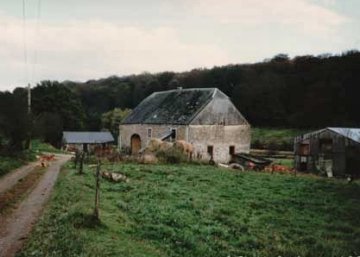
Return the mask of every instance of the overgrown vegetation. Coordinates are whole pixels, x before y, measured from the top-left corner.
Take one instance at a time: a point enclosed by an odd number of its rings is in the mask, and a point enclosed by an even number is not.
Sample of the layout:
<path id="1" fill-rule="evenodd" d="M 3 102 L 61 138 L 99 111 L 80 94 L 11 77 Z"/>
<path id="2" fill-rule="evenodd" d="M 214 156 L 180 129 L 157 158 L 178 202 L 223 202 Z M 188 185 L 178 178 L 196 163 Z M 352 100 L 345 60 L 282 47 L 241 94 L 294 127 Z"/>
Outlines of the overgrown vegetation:
<path id="1" fill-rule="evenodd" d="M 32 140 L 32 151 L 36 153 L 42 152 L 57 153 L 62 153 L 62 151 L 47 143 L 45 143 L 42 141 L 38 139 L 34 139 L 36 140 Z"/>
<path id="2" fill-rule="evenodd" d="M 27 151 L 23 151 L 25 152 L 18 153 L 14 155 L 8 156 L 1 156 L 0 154 L 0 177 L 4 175 L 10 171 L 19 167 L 27 163 L 27 162 L 35 160 L 35 155 L 33 152 Z"/>
<path id="3" fill-rule="evenodd" d="M 294 137 L 298 136 L 307 132 L 307 130 L 293 129 L 269 128 L 252 128 L 251 133 L 251 148 L 258 149 L 279 150 L 283 150 L 292 151 L 293 149 Z"/>
<path id="4" fill-rule="evenodd" d="M 137 165 L 133 164 L 113 165 L 103 165 L 104 170 L 120 172 L 129 177 L 130 182 L 116 184 L 102 180 L 100 208 L 101 223 L 94 222 L 92 214 L 94 189 L 94 170 L 86 166 L 86 173 L 80 177 L 70 163 L 66 171 L 62 172 L 49 205 L 22 253 L 17 256 L 190 256 L 304 256 L 356 256 L 360 254 L 360 186 L 358 181 L 350 184 L 340 180 L 249 172 L 240 173 L 208 166 L 176 165 Z"/>
<path id="5" fill-rule="evenodd" d="M 0 148 L 7 145 L 16 150 L 23 148 L 29 127 L 33 126 L 33 136 L 59 147 L 62 130 L 96 130 L 107 129 L 113 132 L 116 137 L 118 124 L 129 111 L 134 108 L 146 97 L 156 91 L 175 89 L 179 86 L 187 88 L 217 87 L 229 96 L 234 104 L 250 122 L 252 126 L 263 127 L 303 128 L 308 129 L 329 126 L 350 126 L 357 127 L 360 123 L 358 112 L 360 105 L 357 97 L 360 93 L 360 76 L 358 70 L 360 63 L 360 52 L 354 50 L 335 56 L 328 55 L 316 56 L 300 56 L 290 59 L 287 55 L 281 54 L 261 63 L 229 65 L 210 69 L 195 69 L 184 73 L 166 72 L 154 74 L 146 73 L 135 75 L 119 77 L 115 76 L 98 80 L 91 80 L 84 83 L 72 82 L 43 81 L 32 89 L 32 122 L 30 126 L 26 108 L 26 88 L 16 88 L 13 93 L 0 91 Z"/>
<path id="6" fill-rule="evenodd" d="M 38 181 L 44 173 L 45 169 L 38 167 L 37 167 L 26 176 L 20 180 L 10 189 L 2 193 L 0 193 L 0 216 L 6 213 L 10 208 L 14 206 L 36 185 Z"/>

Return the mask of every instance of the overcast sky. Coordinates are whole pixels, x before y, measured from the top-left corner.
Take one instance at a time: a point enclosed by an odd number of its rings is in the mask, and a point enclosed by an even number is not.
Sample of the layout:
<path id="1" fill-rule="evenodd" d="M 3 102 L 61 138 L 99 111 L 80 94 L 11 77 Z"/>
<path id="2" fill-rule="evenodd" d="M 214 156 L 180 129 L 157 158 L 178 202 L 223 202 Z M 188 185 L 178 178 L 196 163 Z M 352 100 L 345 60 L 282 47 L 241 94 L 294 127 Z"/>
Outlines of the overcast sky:
<path id="1" fill-rule="evenodd" d="M 191 0 L 40 0 L 26 0 L 25 38 L 24 31 L 22 0 L 0 0 L 0 90 L 10 90 L 17 86 L 24 86 L 28 81 L 33 84 L 43 79 L 84 81 L 114 75 L 125 75 L 144 72 L 179 71 L 232 63 L 249 63 L 258 62 L 280 53 L 287 53 L 292 57 L 296 55 L 330 53 L 337 54 L 350 49 L 360 49 L 360 0 Z M 24 44 L 27 49 L 27 62 L 25 61 Z"/>

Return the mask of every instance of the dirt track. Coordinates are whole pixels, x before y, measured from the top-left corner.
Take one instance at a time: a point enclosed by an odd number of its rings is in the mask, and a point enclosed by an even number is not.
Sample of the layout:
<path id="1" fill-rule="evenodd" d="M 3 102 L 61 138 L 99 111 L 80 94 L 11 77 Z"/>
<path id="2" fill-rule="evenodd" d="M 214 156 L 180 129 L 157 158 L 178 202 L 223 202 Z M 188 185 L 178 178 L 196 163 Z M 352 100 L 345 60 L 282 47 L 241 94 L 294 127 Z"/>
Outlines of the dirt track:
<path id="1" fill-rule="evenodd" d="M 24 166 L 23 166 L 5 175 L 4 177 L 0 178 L 0 193 L 4 192 L 13 187 L 19 180 L 23 178 L 31 172 L 35 167 L 37 163 L 35 162 L 34 162 Z"/>
<path id="2" fill-rule="evenodd" d="M 72 157 L 68 155 L 56 155 L 57 160 L 48 167 L 46 172 L 34 189 L 5 220 L 0 220 L 0 257 L 10 257 L 15 255 L 21 248 L 25 239 L 28 235 L 32 227 L 36 222 L 40 215 L 44 205 L 49 198 L 52 189 L 54 185 L 62 165 Z M 13 185 L 21 178 L 14 175 L 7 181 L 15 181 Z M 17 173 L 21 176 L 21 172 L 14 171 L 13 173 Z M 3 183 L 7 183 L 0 181 L 0 187 Z"/>

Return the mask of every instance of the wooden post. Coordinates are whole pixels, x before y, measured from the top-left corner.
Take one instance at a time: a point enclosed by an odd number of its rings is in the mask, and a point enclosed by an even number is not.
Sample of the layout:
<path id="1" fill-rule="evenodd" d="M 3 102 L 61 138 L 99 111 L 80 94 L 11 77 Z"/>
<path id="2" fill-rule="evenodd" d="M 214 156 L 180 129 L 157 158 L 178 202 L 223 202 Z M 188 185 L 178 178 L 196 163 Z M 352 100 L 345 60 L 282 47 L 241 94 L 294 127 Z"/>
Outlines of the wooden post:
<path id="1" fill-rule="evenodd" d="M 79 152 L 77 151 L 75 152 L 74 165 L 75 170 L 77 167 L 78 161 L 79 163 Z"/>
<path id="2" fill-rule="evenodd" d="M 99 210 L 100 186 L 100 167 L 101 165 L 99 159 L 98 162 L 96 170 L 96 185 L 95 190 L 96 188 L 95 195 L 95 200 L 94 215 L 97 220 L 100 220 L 99 214 Z"/>
<path id="3" fill-rule="evenodd" d="M 79 173 L 79 174 L 83 174 L 83 166 L 85 153 L 83 152 L 81 152 L 80 157 Z"/>

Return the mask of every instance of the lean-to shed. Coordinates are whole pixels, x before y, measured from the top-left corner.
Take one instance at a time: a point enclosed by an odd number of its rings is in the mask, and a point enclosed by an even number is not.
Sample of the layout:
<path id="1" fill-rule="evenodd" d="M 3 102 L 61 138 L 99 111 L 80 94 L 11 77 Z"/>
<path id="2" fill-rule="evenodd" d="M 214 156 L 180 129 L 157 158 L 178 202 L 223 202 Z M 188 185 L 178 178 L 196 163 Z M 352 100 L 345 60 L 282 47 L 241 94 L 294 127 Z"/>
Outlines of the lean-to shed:
<path id="1" fill-rule="evenodd" d="M 294 143 L 295 162 L 294 162 L 296 170 L 305 171 L 321 171 L 338 176 L 346 175 L 359 176 L 360 174 L 360 128 L 350 128 L 328 127 L 323 129 L 315 131 L 296 137 Z"/>

